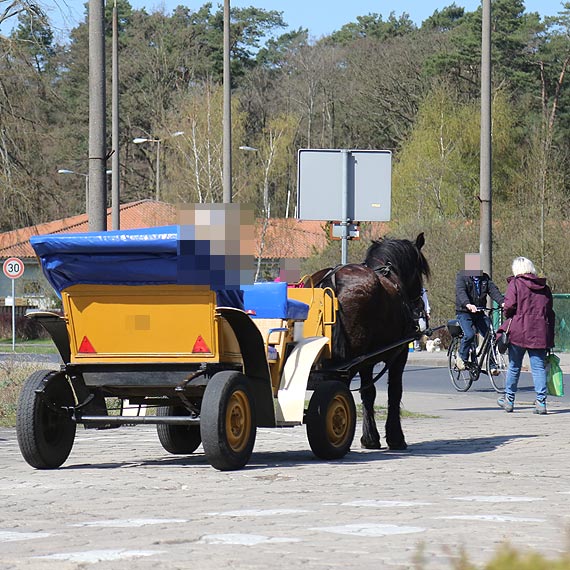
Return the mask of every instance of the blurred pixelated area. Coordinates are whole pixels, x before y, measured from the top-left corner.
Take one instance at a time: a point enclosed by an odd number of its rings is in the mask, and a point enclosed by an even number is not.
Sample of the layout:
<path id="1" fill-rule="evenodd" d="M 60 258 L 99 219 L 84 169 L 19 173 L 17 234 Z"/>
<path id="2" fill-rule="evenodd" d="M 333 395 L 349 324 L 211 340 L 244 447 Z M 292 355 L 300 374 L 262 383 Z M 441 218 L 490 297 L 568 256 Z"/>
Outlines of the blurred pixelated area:
<path id="1" fill-rule="evenodd" d="M 221 289 L 239 289 L 241 285 L 252 284 L 254 277 L 254 210 L 252 206 L 233 203 L 228 204 L 186 204 L 177 206 L 177 223 L 180 228 L 178 247 L 178 282 L 184 283 L 202 284 Z"/>
<path id="2" fill-rule="evenodd" d="M 465 268 L 463 271 L 464 274 L 472 276 L 481 274 L 481 268 L 480 253 L 465 253 Z"/>
<path id="3" fill-rule="evenodd" d="M 285 282 L 290 283 L 296 283 L 300 280 L 301 276 L 301 261 L 298 259 L 281 259 L 279 266 L 279 271 L 278 275 L 275 279 L 275 281 Z"/>

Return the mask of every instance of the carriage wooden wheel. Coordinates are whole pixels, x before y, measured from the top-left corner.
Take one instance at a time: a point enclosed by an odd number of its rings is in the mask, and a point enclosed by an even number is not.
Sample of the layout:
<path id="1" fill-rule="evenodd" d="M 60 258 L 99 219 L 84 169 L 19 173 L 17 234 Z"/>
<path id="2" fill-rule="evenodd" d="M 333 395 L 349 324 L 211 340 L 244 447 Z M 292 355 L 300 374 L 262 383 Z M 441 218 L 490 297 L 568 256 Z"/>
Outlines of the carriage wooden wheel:
<path id="1" fill-rule="evenodd" d="M 256 434 L 256 425 L 255 410 L 247 377 L 237 371 L 223 371 L 214 375 L 210 380 L 205 391 L 201 409 L 200 429 L 204 450 L 209 463 L 214 467 L 220 470 L 232 470 L 239 469 L 247 464 L 254 446 Z"/>
<path id="2" fill-rule="evenodd" d="M 314 454 L 321 459 L 335 459 L 343 457 L 349 450 L 354 437 L 356 422 L 356 410 L 353 397 L 347 386 L 339 381 L 328 381 L 318 385 L 310 400 L 306 419 L 307 427 L 307 434 L 310 446 Z"/>

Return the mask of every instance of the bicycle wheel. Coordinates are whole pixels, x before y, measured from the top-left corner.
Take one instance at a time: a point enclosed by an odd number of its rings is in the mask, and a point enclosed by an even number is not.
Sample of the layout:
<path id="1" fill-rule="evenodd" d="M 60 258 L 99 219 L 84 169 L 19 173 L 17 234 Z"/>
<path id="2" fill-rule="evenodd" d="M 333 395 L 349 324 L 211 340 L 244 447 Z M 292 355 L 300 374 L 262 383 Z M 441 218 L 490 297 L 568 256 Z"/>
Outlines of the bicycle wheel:
<path id="1" fill-rule="evenodd" d="M 448 351 L 448 356 L 449 372 L 452 383 L 456 390 L 463 392 L 468 391 L 472 384 L 473 379 L 469 369 L 461 370 L 458 369 L 457 364 L 458 351 L 460 346 L 460 337 L 454 337 Z"/>
<path id="2" fill-rule="evenodd" d="M 493 340 L 490 345 L 486 362 L 486 370 L 491 384 L 496 392 L 500 393 L 504 393 L 506 385 L 506 377 L 508 365 L 508 357 L 507 353 L 501 354 L 498 349 L 497 343 Z"/>

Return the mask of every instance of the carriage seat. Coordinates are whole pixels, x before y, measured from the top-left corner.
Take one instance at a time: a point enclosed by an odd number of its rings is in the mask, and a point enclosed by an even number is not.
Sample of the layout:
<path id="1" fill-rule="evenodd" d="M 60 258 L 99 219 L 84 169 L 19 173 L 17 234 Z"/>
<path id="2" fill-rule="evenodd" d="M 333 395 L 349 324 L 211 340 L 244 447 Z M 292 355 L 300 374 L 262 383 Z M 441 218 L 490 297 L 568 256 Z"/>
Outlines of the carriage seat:
<path id="1" fill-rule="evenodd" d="M 286 282 L 264 282 L 252 285 L 242 286 L 244 293 L 244 301 L 245 309 L 251 316 L 261 333 L 267 350 L 267 356 L 270 363 L 279 361 L 284 352 L 287 338 L 291 338 L 293 323 L 297 321 L 303 321 L 308 317 L 309 305 L 300 301 L 288 298 L 287 294 L 288 288 Z M 275 378 L 275 386 L 279 381 Z"/>
<path id="2" fill-rule="evenodd" d="M 245 310 L 251 312 L 253 318 L 294 320 L 305 320 L 308 315 L 309 307 L 306 303 L 288 298 L 287 293 L 287 283 L 283 282 L 263 282 L 252 285 L 246 285 L 242 286 L 244 293 L 244 302 Z"/>

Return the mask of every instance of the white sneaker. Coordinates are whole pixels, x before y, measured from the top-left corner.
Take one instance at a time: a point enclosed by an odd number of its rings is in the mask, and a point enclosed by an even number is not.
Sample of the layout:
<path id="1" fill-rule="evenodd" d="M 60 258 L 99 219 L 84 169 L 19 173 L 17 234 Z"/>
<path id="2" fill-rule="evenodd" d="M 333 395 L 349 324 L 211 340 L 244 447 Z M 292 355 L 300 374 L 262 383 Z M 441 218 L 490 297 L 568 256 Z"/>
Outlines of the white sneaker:
<path id="1" fill-rule="evenodd" d="M 456 368 L 461 371 L 465 370 L 466 368 L 465 363 L 462 358 L 458 355 L 457 354 L 456 361 Z"/>

